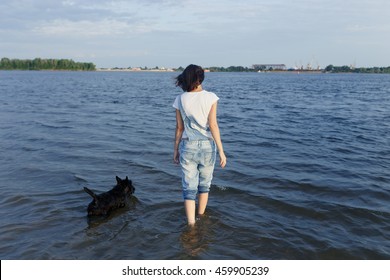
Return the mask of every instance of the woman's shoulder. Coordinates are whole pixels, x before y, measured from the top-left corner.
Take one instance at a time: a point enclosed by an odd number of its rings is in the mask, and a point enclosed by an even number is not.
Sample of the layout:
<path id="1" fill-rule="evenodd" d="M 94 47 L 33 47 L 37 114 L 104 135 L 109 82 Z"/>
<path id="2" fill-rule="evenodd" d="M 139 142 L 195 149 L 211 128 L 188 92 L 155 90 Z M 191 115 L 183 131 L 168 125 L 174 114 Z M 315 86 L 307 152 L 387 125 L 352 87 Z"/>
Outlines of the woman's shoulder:
<path id="1" fill-rule="evenodd" d="M 219 100 L 219 97 L 213 92 L 208 91 L 204 90 L 205 97 L 206 96 L 208 97 L 206 98 L 212 101 L 216 101 Z"/>
<path id="2" fill-rule="evenodd" d="M 177 95 L 174 101 L 172 106 L 177 109 L 179 109 L 179 101 L 181 97 L 182 94 L 178 94 L 180 95 Z"/>

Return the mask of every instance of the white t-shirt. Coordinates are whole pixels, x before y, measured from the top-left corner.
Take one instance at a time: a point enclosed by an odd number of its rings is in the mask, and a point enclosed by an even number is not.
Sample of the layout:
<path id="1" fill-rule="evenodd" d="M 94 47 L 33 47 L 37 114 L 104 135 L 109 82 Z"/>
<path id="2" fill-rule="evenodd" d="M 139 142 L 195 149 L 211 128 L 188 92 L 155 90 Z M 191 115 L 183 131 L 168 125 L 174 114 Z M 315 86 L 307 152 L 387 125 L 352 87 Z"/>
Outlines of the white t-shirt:
<path id="1" fill-rule="evenodd" d="M 182 105 L 185 112 L 187 116 L 192 117 L 202 126 L 207 127 L 209 126 L 208 121 L 208 116 L 210 111 L 213 104 L 219 100 L 219 97 L 214 93 L 203 90 L 198 92 L 185 92 L 177 96 L 173 104 L 173 107 L 179 110 L 179 99 L 182 95 Z M 182 137 L 185 138 L 187 137 L 185 130 Z M 208 132 L 210 138 L 212 137 L 210 132 Z"/>

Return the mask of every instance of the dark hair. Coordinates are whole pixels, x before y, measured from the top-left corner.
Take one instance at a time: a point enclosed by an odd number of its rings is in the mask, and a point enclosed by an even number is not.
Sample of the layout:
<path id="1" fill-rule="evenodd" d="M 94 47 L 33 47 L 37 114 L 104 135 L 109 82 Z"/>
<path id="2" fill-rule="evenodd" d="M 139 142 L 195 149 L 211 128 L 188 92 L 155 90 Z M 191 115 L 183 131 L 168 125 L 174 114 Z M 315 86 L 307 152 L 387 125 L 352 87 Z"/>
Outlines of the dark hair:
<path id="1" fill-rule="evenodd" d="M 193 90 L 198 86 L 201 85 L 204 79 L 204 70 L 199 66 L 192 64 L 188 66 L 187 66 L 183 72 L 178 76 L 176 78 L 176 86 L 180 87 L 185 91 L 189 92 Z"/>

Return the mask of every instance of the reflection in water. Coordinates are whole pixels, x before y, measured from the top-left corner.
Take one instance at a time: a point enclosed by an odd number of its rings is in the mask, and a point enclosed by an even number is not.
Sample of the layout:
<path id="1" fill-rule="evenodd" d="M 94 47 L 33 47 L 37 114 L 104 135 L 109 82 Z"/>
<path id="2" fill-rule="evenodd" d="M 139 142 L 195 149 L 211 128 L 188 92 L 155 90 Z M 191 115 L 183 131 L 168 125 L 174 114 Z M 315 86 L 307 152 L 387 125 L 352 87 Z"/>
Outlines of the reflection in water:
<path id="1" fill-rule="evenodd" d="M 107 215 L 99 216 L 87 216 L 88 229 L 92 229 L 105 223 L 116 217 L 120 216 L 129 211 L 133 211 L 140 202 L 138 198 L 135 196 L 131 196 L 131 197 L 127 199 L 125 207 L 117 209 L 114 210 Z"/>
<path id="2" fill-rule="evenodd" d="M 195 226 L 186 226 L 181 235 L 180 240 L 183 247 L 185 253 L 190 257 L 195 258 L 206 252 L 211 242 L 214 235 L 213 228 L 212 229 L 213 223 L 209 216 L 206 214 L 198 218 Z"/>

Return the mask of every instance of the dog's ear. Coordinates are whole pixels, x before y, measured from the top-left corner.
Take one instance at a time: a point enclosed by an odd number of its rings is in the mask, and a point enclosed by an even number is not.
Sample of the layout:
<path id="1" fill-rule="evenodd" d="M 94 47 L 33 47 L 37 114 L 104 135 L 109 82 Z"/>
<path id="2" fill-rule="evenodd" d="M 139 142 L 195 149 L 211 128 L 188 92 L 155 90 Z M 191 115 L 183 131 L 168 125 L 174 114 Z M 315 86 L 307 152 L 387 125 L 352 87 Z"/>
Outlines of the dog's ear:
<path id="1" fill-rule="evenodd" d="M 116 180 L 118 185 L 121 184 L 122 180 L 117 176 L 116 175 Z"/>
<path id="2" fill-rule="evenodd" d="M 132 181 L 128 179 L 128 177 L 127 175 L 125 180 L 127 184 L 128 183 L 130 185 L 132 185 Z"/>
<path id="3" fill-rule="evenodd" d="M 93 199 L 97 200 L 97 197 L 95 193 L 88 188 L 86 187 L 84 187 L 84 191 L 90 195 Z"/>

